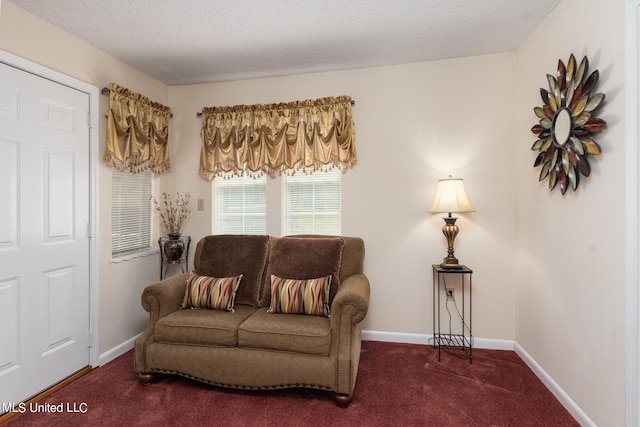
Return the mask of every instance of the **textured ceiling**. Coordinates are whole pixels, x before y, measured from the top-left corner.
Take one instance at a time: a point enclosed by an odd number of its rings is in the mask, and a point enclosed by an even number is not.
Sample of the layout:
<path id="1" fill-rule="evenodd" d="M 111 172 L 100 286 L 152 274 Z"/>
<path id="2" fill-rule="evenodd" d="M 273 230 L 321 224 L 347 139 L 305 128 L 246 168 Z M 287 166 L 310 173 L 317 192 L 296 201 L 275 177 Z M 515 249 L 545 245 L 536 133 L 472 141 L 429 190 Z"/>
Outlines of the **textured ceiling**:
<path id="1" fill-rule="evenodd" d="M 168 85 L 180 85 L 359 68 L 514 51 L 561 0 L 9 0 L 17 6 L 68 32 Z"/>

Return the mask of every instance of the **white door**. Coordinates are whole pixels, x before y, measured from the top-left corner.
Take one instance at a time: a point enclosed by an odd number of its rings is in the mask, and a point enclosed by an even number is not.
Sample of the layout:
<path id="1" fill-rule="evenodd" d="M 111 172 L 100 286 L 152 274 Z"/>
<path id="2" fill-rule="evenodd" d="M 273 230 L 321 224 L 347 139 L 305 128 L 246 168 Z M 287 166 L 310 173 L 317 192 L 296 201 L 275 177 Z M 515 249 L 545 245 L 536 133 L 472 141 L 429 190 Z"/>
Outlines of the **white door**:
<path id="1" fill-rule="evenodd" d="M 89 94 L 0 63 L 0 401 L 3 405 L 0 413 L 10 410 L 9 404 L 25 400 L 90 364 L 89 341 L 89 215 L 90 211 L 89 164 Z"/>

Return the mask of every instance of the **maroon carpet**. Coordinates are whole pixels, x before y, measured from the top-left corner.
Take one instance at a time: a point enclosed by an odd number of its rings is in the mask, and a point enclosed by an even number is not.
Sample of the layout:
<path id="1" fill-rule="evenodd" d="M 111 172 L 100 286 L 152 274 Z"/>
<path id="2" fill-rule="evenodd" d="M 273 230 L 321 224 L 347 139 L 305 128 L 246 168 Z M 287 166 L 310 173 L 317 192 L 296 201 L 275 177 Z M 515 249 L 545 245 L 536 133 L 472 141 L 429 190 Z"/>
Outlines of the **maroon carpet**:
<path id="1" fill-rule="evenodd" d="M 474 349 L 473 364 L 462 358 L 459 351 L 442 352 L 442 362 L 437 362 L 437 352 L 429 346 L 365 341 L 363 345 L 354 401 L 348 409 L 342 409 L 335 406 L 332 394 L 316 390 L 296 389 L 261 392 L 228 390 L 210 386 L 176 376 L 161 376 L 155 384 L 147 387 L 140 385 L 133 370 L 133 351 L 129 352 L 39 402 L 63 408 L 63 413 L 33 413 L 28 406 L 25 412 L 9 420 L 6 426 L 46 426 L 55 425 L 78 426 L 151 425 L 193 426 L 208 425 L 243 426 L 302 426 L 306 425 L 361 426 L 578 426 L 576 422 L 514 352 Z"/>

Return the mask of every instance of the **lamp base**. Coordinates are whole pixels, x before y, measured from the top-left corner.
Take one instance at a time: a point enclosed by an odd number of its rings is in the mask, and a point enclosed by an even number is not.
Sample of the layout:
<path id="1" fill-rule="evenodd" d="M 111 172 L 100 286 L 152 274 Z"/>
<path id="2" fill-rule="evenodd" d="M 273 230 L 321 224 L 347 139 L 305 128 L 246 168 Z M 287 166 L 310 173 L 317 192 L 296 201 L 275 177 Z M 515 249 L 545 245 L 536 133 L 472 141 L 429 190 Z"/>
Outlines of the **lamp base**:
<path id="1" fill-rule="evenodd" d="M 456 270 L 463 269 L 463 266 L 459 264 L 457 258 L 453 257 L 446 257 L 442 263 L 440 265 L 441 268 L 446 269 Z"/>
<path id="2" fill-rule="evenodd" d="M 448 251 L 447 255 L 440 266 L 444 269 L 462 269 L 462 266 L 459 265 L 458 260 L 454 255 L 454 240 L 457 235 L 459 230 L 456 224 L 457 218 L 452 216 L 450 212 L 448 216 L 443 218 L 445 222 L 445 224 L 442 229 L 443 233 L 446 238 L 448 247 Z"/>

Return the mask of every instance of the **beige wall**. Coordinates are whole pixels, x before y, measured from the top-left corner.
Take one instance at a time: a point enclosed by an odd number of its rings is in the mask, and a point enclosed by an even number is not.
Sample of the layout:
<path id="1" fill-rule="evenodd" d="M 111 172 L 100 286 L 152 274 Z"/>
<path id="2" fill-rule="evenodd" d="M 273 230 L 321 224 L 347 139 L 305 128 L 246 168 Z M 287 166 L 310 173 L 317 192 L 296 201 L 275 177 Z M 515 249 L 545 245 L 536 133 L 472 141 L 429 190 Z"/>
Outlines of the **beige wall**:
<path id="1" fill-rule="evenodd" d="M 8 2 L 3 2 L 0 17 L 0 49 L 60 72 L 100 88 L 108 86 L 110 82 L 116 82 L 135 91 L 142 93 L 154 100 L 163 103 L 168 101 L 168 87 L 64 32 L 25 12 Z M 111 242 L 110 235 L 111 224 L 110 217 L 111 169 L 100 160 L 98 173 L 99 187 L 99 242 L 100 246 L 98 259 L 99 277 L 99 353 L 104 353 L 141 332 L 149 315 L 140 307 L 140 295 L 145 285 L 158 279 L 159 264 L 157 255 L 116 264 L 109 263 Z M 93 119 L 100 127 L 100 154 L 104 152 L 106 133 L 106 119 L 103 115 L 108 111 L 109 96 L 100 96 L 100 117 Z"/>
<path id="2" fill-rule="evenodd" d="M 625 187 L 624 1 L 564 0 L 517 51 L 517 60 L 515 158 L 517 169 L 517 235 L 516 340 L 571 397 L 597 425 L 625 426 L 625 231 L 624 227 Z M 566 62 L 573 52 L 579 61 L 587 54 L 592 70 L 599 69 L 601 81 L 595 90 L 606 93 L 606 102 L 597 115 L 608 122 L 607 129 L 595 137 L 604 152 L 591 158 L 592 176 L 583 180 L 578 191 L 564 196 L 558 191 L 549 194 L 545 183 L 538 183 L 539 170 L 532 167 L 536 154 L 529 149 L 535 139 L 529 130 L 537 121 L 532 108 L 541 104 L 539 88 L 547 87 L 546 74 L 554 73 L 559 58 Z"/>
<path id="3" fill-rule="evenodd" d="M 437 180 L 450 174 L 463 177 L 471 200 L 478 212 L 460 215 L 458 222 L 461 231 L 456 243 L 456 255 L 474 269 L 474 333 L 476 337 L 512 340 L 514 336 L 513 250 L 515 243 L 515 166 L 513 162 L 513 54 L 502 54 L 445 61 L 247 81 L 176 87 L 170 89 L 171 106 L 181 114 L 175 118 L 174 135 L 179 135 L 180 152 L 173 155 L 176 189 L 193 189 L 211 206 L 211 189 L 197 175 L 200 141 L 200 121 L 195 114 L 206 106 L 280 102 L 346 94 L 356 101 L 353 111 L 357 138 L 358 164 L 343 176 L 343 234 L 363 237 L 366 245 L 365 269 L 372 286 L 370 310 L 364 324 L 364 330 L 424 334 L 431 333 L 431 264 L 441 262 L 446 252 L 441 216 L 427 213 L 435 195 Z M 280 179 L 269 180 L 270 234 L 279 235 Z M 211 231 L 210 210 L 188 225 L 191 236 L 201 236 Z"/>

